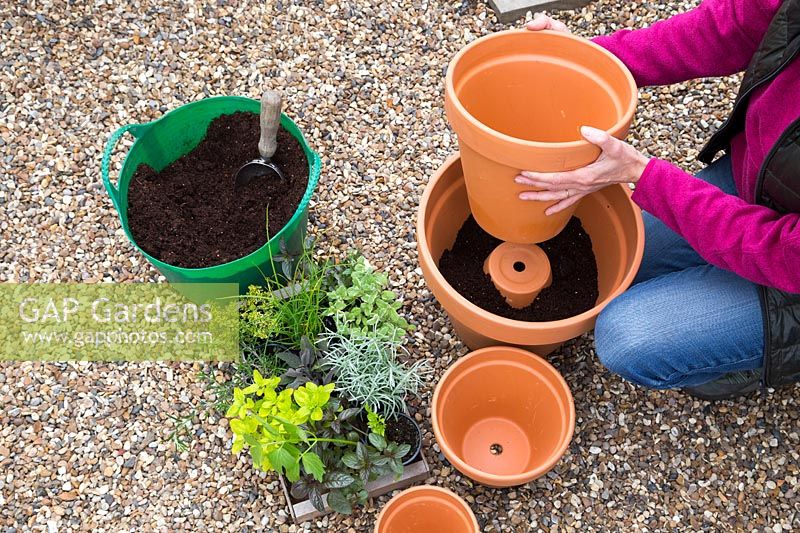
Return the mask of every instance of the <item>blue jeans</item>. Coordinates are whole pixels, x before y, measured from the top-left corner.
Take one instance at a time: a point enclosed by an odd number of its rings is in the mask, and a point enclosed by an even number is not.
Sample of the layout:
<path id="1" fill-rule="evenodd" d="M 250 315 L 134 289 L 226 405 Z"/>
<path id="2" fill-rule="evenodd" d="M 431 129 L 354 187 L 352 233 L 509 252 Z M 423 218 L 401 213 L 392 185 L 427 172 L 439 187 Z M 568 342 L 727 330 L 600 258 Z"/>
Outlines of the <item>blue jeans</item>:
<path id="1" fill-rule="evenodd" d="M 709 264 L 681 237 L 653 216 L 644 212 L 645 244 L 643 262 L 631 288 L 611 302 L 599 315 L 595 330 L 596 353 L 606 368 L 630 381 L 649 388 L 663 389 L 696 386 L 717 379 L 730 372 L 757 369 L 763 365 L 764 334 L 761 308 L 756 284 Z M 730 194 L 736 194 L 729 158 L 725 156 L 696 175 Z"/>

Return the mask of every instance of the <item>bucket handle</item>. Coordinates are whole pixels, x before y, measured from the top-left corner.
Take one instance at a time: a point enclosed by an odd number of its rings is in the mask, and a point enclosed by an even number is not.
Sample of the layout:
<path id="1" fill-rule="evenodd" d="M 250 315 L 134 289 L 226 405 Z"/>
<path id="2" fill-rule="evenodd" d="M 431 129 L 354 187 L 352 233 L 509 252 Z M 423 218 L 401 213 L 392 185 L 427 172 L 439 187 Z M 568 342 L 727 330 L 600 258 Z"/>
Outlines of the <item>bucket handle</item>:
<path id="1" fill-rule="evenodd" d="M 116 130 L 110 137 L 106 144 L 101 165 L 101 170 L 103 183 L 111 199 L 115 209 L 119 212 L 119 189 L 111 183 L 109 175 L 110 160 L 114 149 L 120 138 L 126 133 L 130 131 L 135 138 L 138 138 L 146 132 L 152 123 L 147 123 L 143 124 L 131 124 L 125 125 Z"/>

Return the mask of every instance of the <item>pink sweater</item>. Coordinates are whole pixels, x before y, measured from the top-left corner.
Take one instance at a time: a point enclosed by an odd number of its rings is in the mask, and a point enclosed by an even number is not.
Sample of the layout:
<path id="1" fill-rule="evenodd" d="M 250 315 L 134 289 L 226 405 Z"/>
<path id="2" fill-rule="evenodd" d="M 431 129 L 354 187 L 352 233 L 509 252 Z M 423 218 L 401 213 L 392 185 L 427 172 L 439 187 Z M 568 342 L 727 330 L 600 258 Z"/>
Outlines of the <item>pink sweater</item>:
<path id="1" fill-rule="evenodd" d="M 733 139 L 731 149 L 733 175 L 739 196 L 730 195 L 665 161 L 652 159 L 637 184 L 633 197 L 637 204 L 660 219 L 684 238 L 708 262 L 757 283 L 800 294 L 800 214 L 780 214 L 768 208 L 754 204 L 755 185 L 760 168 L 768 152 L 785 129 L 800 116 L 800 60 L 795 59 L 777 78 L 753 93 L 747 111 L 744 131 Z M 639 86 L 669 84 L 695 78 L 728 75 L 746 69 L 781 1 L 777 0 L 705 0 L 700 7 L 636 31 L 624 30 L 593 40 L 620 58 L 632 72 Z"/>

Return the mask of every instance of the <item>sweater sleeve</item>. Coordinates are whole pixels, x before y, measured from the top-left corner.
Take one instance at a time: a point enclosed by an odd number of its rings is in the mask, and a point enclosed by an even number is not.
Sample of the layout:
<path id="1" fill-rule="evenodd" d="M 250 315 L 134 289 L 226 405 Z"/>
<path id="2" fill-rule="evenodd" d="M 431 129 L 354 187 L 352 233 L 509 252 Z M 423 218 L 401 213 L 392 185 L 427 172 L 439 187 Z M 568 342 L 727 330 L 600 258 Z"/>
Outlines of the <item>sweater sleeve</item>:
<path id="1" fill-rule="evenodd" d="M 594 42 L 610 51 L 622 60 L 633 74 L 638 86 L 665 85 L 696 78 L 728 75 L 744 70 L 757 49 L 768 26 L 780 6 L 782 0 L 705 0 L 694 9 L 638 30 L 620 30 L 610 35 L 595 38 Z"/>
<path id="2" fill-rule="evenodd" d="M 727 194 L 717 187 L 687 173 L 668 162 L 652 159 L 637 184 L 632 198 L 638 205 L 658 218 L 687 241 L 709 263 L 723 269 L 731 271 L 753 282 L 800 294 L 800 214 L 793 213 L 782 215 L 767 207 L 750 204 L 735 196 Z"/>

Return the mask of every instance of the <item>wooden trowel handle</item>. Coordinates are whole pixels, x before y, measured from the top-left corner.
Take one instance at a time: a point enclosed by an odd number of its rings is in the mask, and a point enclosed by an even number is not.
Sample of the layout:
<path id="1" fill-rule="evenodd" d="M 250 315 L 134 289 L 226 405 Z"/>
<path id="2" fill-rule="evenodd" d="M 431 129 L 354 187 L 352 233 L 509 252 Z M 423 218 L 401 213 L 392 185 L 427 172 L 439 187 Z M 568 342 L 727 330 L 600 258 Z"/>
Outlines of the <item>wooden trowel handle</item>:
<path id="1" fill-rule="evenodd" d="M 271 158 L 275 153 L 277 146 L 277 133 L 280 122 L 281 112 L 281 96 L 277 91 L 268 90 L 263 93 L 261 100 L 260 125 L 260 139 L 258 147 L 260 155 L 265 159 Z"/>

